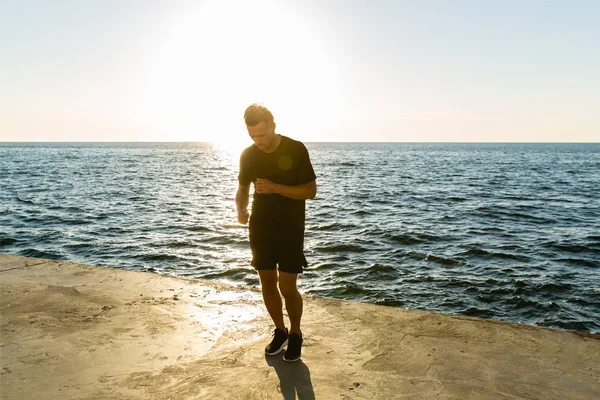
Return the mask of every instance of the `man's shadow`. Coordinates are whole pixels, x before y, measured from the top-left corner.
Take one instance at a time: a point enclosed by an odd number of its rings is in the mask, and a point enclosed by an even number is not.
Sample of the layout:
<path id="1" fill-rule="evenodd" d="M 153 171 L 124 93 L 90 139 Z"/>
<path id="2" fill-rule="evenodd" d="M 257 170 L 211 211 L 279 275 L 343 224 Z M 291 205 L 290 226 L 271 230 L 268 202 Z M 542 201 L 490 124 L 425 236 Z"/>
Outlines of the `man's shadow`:
<path id="1" fill-rule="evenodd" d="M 310 376 L 310 372 L 306 364 L 301 360 L 289 363 L 284 361 L 281 354 L 274 356 L 264 356 L 268 365 L 274 368 L 280 381 L 280 389 L 284 400 L 295 400 L 297 395 L 298 400 L 314 400 L 315 396 Z"/>

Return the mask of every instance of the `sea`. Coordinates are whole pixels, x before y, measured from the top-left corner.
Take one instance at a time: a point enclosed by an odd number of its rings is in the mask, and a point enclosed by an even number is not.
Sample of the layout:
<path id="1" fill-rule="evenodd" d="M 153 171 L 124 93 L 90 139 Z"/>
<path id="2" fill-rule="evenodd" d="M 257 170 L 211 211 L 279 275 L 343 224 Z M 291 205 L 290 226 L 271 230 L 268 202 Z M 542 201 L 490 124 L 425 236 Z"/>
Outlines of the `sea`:
<path id="1" fill-rule="evenodd" d="M 318 196 L 307 203 L 305 252 L 309 265 L 299 280 L 303 293 L 410 309 L 431 311 L 600 334 L 600 143 L 575 144 L 405 143 L 306 143 L 318 179 Z M 242 286 L 259 287 L 258 277 L 252 267 L 247 227 L 236 222 L 235 198 L 240 149 L 208 143 L 0 143 L 0 252 L 177 276 L 222 281 Z"/>

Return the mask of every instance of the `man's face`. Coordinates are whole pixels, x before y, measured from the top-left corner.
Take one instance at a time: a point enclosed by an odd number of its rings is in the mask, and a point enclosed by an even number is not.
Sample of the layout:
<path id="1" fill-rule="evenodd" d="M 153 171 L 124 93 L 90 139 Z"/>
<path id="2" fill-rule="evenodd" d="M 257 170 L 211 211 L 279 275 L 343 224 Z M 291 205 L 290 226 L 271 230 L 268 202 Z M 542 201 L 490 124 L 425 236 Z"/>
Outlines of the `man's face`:
<path id="1" fill-rule="evenodd" d="M 269 150 L 276 138 L 275 131 L 275 122 L 269 124 L 265 122 L 261 122 L 254 126 L 247 126 L 248 133 L 257 147 L 262 151 Z"/>

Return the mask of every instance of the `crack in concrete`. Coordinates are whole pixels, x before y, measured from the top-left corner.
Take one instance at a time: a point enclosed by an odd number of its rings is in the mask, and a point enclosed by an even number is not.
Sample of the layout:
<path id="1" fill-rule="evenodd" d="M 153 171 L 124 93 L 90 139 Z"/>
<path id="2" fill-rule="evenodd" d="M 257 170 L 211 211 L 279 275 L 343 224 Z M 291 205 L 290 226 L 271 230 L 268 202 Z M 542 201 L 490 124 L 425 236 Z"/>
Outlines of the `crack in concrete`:
<path id="1" fill-rule="evenodd" d="M 427 368 L 424 374 L 427 375 L 432 366 L 435 364 L 435 358 L 434 358 L 431 363 Z"/>
<path id="2" fill-rule="evenodd" d="M 367 361 L 361 366 L 363 367 L 367 365 L 367 364 L 375 360 L 376 358 L 384 356 L 388 354 L 392 349 L 393 348 L 386 349 L 388 350 L 384 352 L 379 354 Z M 399 342 L 398 346 L 400 346 L 407 335 L 408 334 L 403 334 L 403 335 Z"/>
<path id="3" fill-rule="evenodd" d="M 31 264 L 18 267 L 16 267 L 4 270 L 1 270 L 0 273 L 18 269 L 22 269 L 24 268 L 36 266 L 48 263 L 58 263 L 55 261 L 46 261 L 35 264 Z"/>
<path id="4" fill-rule="evenodd" d="M 367 365 L 369 363 L 375 360 L 376 358 L 387 355 L 392 349 L 391 348 L 386 351 L 377 355 L 371 359 L 365 362 L 362 366 L 363 367 Z"/>

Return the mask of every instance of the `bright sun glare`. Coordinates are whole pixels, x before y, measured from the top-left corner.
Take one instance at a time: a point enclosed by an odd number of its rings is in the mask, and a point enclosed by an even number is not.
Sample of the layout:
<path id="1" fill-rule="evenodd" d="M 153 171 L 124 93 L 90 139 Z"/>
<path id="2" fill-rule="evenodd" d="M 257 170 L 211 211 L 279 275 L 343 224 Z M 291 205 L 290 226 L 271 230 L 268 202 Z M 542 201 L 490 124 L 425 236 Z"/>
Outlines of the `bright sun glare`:
<path id="1" fill-rule="evenodd" d="M 187 10 L 174 19 L 171 29 L 157 48 L 157 55 L 148 72 L 144 113 L 160 130 L 165 140 L 200 141 L 214 141 L 222 147 L 242 148 L 251 144 L 242 119 L 244 108 L 252 102 L 262 102 L 274 112 L 279 131 L 302 140 L 318 139 L 314 126 L 323 127 L 335 114 L 342 98 L 337 82 L 335 68 L 317 31 L 294 12 L 273 1 L 208 1 Z"/>

